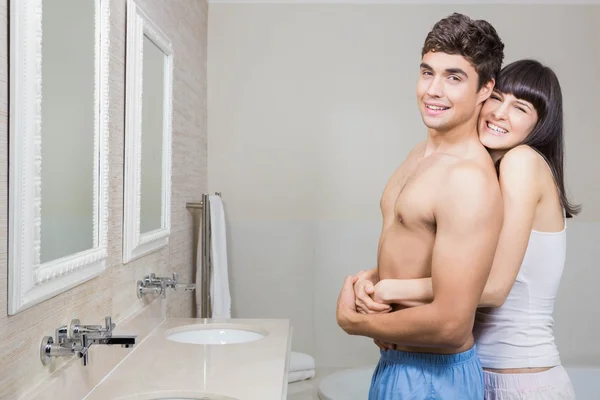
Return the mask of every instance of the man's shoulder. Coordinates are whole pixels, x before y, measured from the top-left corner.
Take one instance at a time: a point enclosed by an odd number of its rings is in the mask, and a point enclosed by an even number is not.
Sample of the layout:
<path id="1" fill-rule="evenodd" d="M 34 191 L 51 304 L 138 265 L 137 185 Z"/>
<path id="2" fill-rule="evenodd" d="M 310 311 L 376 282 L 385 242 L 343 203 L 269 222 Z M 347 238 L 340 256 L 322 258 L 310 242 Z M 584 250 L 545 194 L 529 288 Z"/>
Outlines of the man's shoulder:
<path id="1" fill-rule="evenodd" d="M 408 157 L 415 156 L 421 157 L 424 153 L 427 145 L 427 140 L 424 140 L 413 147 L 413 149 L 408 153 Z"/>
<path id="2" fill-rule="evenodd" d="M 488 168 L 473 160 L 459 160 L 446 169 L 445 174 L 437 190 L 435 209 L 436 219 L 443 215 L 454 221 L 456 216 L 465 224 L 476 224 L 498 218 L 502 215 L 502 198 L 499 184 L 495 174 L 490 172 Z"/>
<path id="3" fill-rule="evenodd" d="M 460 197 L 476 195 L 486 198 L 500 194 L 498 181 L 494 170 L 488 165 L 477 160 L 471 159 L 458 159 L 445 169 L 444 176 L 441 182 L 441 187 L 446 195 L 451 195 Z"/>
<path id="4" fill-rule="evenodd" d="M 487 180 L 491 178 L 495 178 L 492 168 L 493 164 L 489 164 L 477 159 L 469 158 L 461 159 L 463 158 L 455 158 L 454 162 L 446 168 L 445 172 L 447 178 L 454 178 L 456 179 L 472 177 L 479 177 L 484 178 Z"/>
<path id="5" fill-rule="evenodd" d="M 397 168 L 394 174 L 395 175 L 403 173 L 406 169 L 410 169 L 412 165 L 418 162 L 420 158 L 422 158 L 426 148 L 426 141 L 424 141 L 419 143 L 409 151 L 404 160 Z"/>

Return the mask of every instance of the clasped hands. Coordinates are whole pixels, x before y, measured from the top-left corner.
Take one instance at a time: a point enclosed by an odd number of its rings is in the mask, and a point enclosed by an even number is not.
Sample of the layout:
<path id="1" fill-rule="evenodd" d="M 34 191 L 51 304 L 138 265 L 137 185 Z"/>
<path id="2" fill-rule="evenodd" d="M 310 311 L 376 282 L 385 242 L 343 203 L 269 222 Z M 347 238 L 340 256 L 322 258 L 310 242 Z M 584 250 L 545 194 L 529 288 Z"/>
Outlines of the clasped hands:
<path id="1" fill-rule="evenodd" d="M 388 285 L 389 281 L 381 280 L 375 284 L 366 277 L 366 272 L 364 270 L 353 276 L 349 276 L 345 279 L 343 287 L 338 299 L 337 312 L 337 320 L 340 327 L 350 334 L 355 334 L 353 327 L 358 314 L 372 314 L 387 313 L 392 310 L 391 305 L 387 302 L 389 298 L 388 293 Z M 374 339 L 374 343 L 383 350 L 395 349 L 396 345 L 392 343 L 387 343 Z"/>

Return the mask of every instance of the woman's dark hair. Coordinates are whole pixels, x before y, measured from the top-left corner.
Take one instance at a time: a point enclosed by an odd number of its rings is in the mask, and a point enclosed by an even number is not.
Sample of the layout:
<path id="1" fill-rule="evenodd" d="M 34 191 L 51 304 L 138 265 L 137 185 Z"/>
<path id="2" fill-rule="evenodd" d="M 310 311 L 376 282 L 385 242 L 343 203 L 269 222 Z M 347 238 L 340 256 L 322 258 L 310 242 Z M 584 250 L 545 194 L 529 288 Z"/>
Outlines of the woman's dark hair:
<path id="1" fill-rule="evenodd" d="M 562 91 L 557 77 L 552 69 L 534 60 L 519 60 L 504 67 L 500 72 L 494 89 L 504 94 L 510 94 L 520 99 L 526 100 L 534 106 L 538 115 L 538 120 L 532 131 L 522 143 L 534 149 L 544 157 L 551 169 L 567 218 L 571 218 L 580 212 L 581 206 L 570 203 L 565 192 L 564 177 L 564 152 Z"/>

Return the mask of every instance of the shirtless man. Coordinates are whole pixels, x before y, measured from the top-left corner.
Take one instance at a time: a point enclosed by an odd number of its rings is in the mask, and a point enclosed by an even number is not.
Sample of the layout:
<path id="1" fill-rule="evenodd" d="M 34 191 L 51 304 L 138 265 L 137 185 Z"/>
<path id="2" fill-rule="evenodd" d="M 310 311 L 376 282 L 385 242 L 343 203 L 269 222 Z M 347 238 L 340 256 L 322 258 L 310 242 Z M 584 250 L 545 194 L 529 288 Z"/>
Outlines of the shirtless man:
<path id="1" fill-rule="evenodd" d="M 388 182 L 381 200 L 383 226 L 378 249 L 378 267 L 365 274 L 365 279 L 401 279 L 431 277 L 435 295 L 432 303 L 412 308 L 385 310 L 381 313 L 361 314 L 356 311 L 354 286 L 358 278 L 351 276 L 346 278 L 338 300 L 337 322 L 348 334 L 366 336 L 378 341 L 396 344 L 396 350 L 383 351 L 371 383 L 369 400 L 434 399 L 476 400 L 485 398 L 482 370 L 476 355 L 472 330 L 476 308 L 488 277 L 502 223 L 501 195 L 492 159 L 478 139 L 476 126 L 481 105 L 492 93 L 494 78 L 501 68 L 504 46 L 493 27 L 485 21 L 475 21 L 463 15 L 454 14 L 436 23 L 424 42 L 417 90 L 417 100 L 422 119 L 428 129 L 427 140 L 414 148 Z"/>

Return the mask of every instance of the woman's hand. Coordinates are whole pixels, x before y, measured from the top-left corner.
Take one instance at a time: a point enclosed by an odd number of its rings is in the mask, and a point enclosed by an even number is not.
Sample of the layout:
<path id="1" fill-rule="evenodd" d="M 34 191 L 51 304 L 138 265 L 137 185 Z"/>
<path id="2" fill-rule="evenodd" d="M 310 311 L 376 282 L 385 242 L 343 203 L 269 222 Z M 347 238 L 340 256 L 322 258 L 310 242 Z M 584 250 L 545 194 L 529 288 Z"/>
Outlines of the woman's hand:
<path id="1" fill-rule="evenodd" d="M 387 304 L 383 304 L 373 300 L 372 296 L 375 291 L 375 285 L 369 280 L 365 279 L 365 271 L 360 271 L 355 277 L 358 279 L 354 285 L 354 289 L 356 298 L 355 302 L 357 311 L 364 314 L 381 313 L 388 313 L 392 308 Z"/>
<path id="2" fill-rule="evenodd" d="M 384 279 L 375 284 L 373 288 L 372 297 L 375 302 L 382 304 L 389 304 L 393 296 L 394 281 L 389 279 Z"/>

